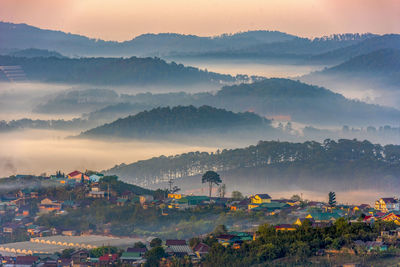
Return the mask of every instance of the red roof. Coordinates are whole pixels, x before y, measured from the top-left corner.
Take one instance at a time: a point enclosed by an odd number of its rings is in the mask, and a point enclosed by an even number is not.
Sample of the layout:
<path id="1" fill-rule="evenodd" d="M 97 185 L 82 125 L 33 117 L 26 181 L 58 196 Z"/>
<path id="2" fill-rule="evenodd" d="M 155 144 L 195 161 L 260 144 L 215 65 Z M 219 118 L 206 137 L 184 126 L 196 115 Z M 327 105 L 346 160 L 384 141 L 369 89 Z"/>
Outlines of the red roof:
<path id="1" fill-rule="evenodd" d="M 70 173 L 69 172 L 68 176 L 75 176 L 81 174 L 83 174 L 79 171 L 74 171 Z"/>
<path id="2" fill-rule="evenodd" d="M 380 212 L 376 212 L 375 215 L 375 217 L 382 217 L 386 215 L 387 213 Z"/>
<path id="3" fill-rule="evenodd" d="M 365 216 L 363 220 L 366 221 L 370 219 L 371 218 L 373 218 L 373 215 L 369 215 Z"/>
<path id="4" fill-rule="evenodd" d="M 187 245 L 186 242 L 186 240 L 166 240 L 166 245 L 169 246 L 176 246 L 183 245 Z"/>
<path id="5" fill-rule="evenodd" d="M 99 257 L 99 261 L 114 261 L 118 259 L 119 258 L 118 254 L 107 254 Z"/>

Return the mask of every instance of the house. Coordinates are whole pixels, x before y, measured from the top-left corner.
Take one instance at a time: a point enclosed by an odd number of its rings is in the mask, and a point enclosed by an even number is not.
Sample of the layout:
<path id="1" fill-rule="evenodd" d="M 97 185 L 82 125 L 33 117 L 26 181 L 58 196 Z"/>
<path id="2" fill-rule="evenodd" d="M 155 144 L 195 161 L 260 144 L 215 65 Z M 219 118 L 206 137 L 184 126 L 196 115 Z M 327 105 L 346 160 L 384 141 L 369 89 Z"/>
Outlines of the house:
<path id="1" fill-rule="evenodd" d="M 232 231 L 231 231 L 227 234 L 233 235 L 235 236 L 234 241 L 238 241 L 242 242 L 249 241 L 253 240 L 253 233 L 246 232 Z"/>
<path id="2" fill-rule="evenodd" d="M 60 233 L 64 236 L 76 236 L 77 234 L 78 233 L 74 230 L 64 230 Z"/>
<path id="3" fill-rule="evenodd" d="M 73 265 L 74 265 L 87 262 L 87 260 L 89 256 L 89 252 L 86 250 L 78 250 L 71 254 L 71 258 Z"/>
<path id="4" fill-rule="evenodd" d="M 34 266 L 39 262 L 39 258 L 36 256 L 17 256 L 15 260 L 15 266 L 21 266 L 19 267 L 28 266 Z"/>
<path id="5" fill-rule="evenodd" d="M 136 252 L 123 252 L 120 258 L 121 262 L 126 264 L 130 264 L 132 263 L 143 259 L 143 257 L 140 253 Z"/>
<path id="6" fill-rule="evenodd" d="M 178 200 L 178 203 L 183 204 L 187 204 L 188 207 L 193 206 L 195 206 L 203 204 L 207 204 L 210 202 L 210 198 L 206 196 L 186 196 Z"/>
<path id="7" fill-rule="evenodd" d="M 231 202 L 230 206 L 230 210 L 234 211 L 239 210 L 247 210 L 248 208 L 249 203 L 250 205 L 250 200 L 246 198 L 246 199 L 241 200 L 239 201 L 235 201 Z"/>
<path id="8" fill-rule="evenodd" d="M 396 198 L 380 198 L 379 200 L 375 201 L 375 210 L 378 210 L 382 212 L 399 211 L 400 211 L 400 203 L 398 199 Z"/>
<path id="9" fill-rule="evenodd" d="M 167 254 L 172 255 L 179 257 L 182 257 L 187 255 L 191 256 L 195 254 L 193 252 L 192 250 L 187 244 L 185 240 L 166 240 L 166 246 L 167 246 L 166 250 L 165 250 Z"/>
<path id="10" fill-rule="evenodd" d="M 278 212 L 275 211 L 277 211 L 291 206 L 286 203 L 285 203 L 273 201 L 274 202 L 270 202 L 259 204 L 255 204 L 251 203 L 248 205 L 248 209 L 250 210 L 257 211 L 266 211 L 271 213 L 271 215 L 273 215 Z"/>
<path id="11" fill-rule="evenodd" d="M 397 214 L 393 212 L 391 212 L 387 214 L 382 217 L 381 218 L 382 221 L 392 221 L 396 223 L 398 225 L 400 225 L 400 214 Z"/>
<path id="12" fill-rule="evenodd" d="M 57 262 L 57 267 L 68 267 L 72 266 L 72 259 L 58 259 Z"/>
<path id="13" fill-rule="evenodd" d="M 104 255 L 99 257 L 99 261 L 100 265 L 104 265 L 105 264 L 111 265 L 116 264 L 119 259 L 119 255 L 117 254 L 106 254 Z"/>
<path id="14" fill-rule="evenodd" d="M 307 205 L 308 207 L 322 209 L 326 207 L 326 204 L 322 202 L 312 201 L 308 202 Z"/>
<path id="15" fill-rule="evenodd" d="M 314 221 L 314 219 L 312 218 L 298 218 L 294 223 L 294 225 L 298 225 L 299 226 L 304 225 L 302 224 L 306 221 L 308 221 L 312 224 Z"/>
<path id="16" fill-rule="evenodd" d="M 131 200 L 134 196 L 133 192 L 127 190 L 125 191 L 121 194 L 121 198 L 124 199 Z"/>
<path id="17" fill-rule="evenodd" d="M 75 182 L 88 181 L 89 181 L 89 176 L 88 176 L 85 174 L 79 171 L 74 171 L 70 173 L 67 176 L 67 177 L 70 181 L 70 179 L 77 181 Z"/>
<path id="18" fill-rule="evenodd" d="M 127 252 L 132 253 L 138 253 L 140 257 L 144 257 L 145 253 L 147 252 L 147 248 L 137 248 L 133 247 L 131 248 L 127 248 Z"/>
<path id="19" fill-rule="evenodd" d="M 100 179 L 104 177 L 104 175 L 102 174 L 94 174 L 90 176 L 89 177 L 89 181 L 93 183 L 93 182 L 95 183 L 99 182 Z"/>
<path id="20" fill-rule="evenodd" d="M 13 234 L 14 233 L 19 229 L 19 225 L 15 223 L 10 223 L 3 226 L 3 233 Z"/>
<path id="21" fill-rule="evenodd" d="M 232 244 L 237 240 L 236 235 L 230 234 L 222 234 L 218 236 L 216 236 L 217 241 L 222 245 L 225 246 L 227 246 Z"/>
<path id="22" fill-rule="evenodd" d="M 257 194 L 255 195 L 250 197 L 251 203 L 254 204 L 270 203 L 271 201 L 271 197 L 267 194 Z"/>
<path id="23" fill-rule="evenodd" d="M 87 197 L 92 198 L 104 198 L 105 196 L 105 191 L 101 191 L 99 187 L 97 186 L 94 187 L 93 186 L 87 195 Z"/>
<path id="24" fill-rule="evenodd" d="M 168 198 L 176 199 L 180 199 L 184 196 L 181 194 L 173 193 L 169 193 L 168 196 Z"/>
<path id="25" fill-rule="evenodd" d="M 208 245 L 201 242 L 202 243 L 197 244 L 193 249 L 193 252 L 198 256 L 196 257 L 200 258 L 208 254 L 210 247 Z"/>
<path id="26" fill-rule="evenodd" d="M 308 219 L 312 219 L 316 222 L 325 222 L 334 221 L 339 218 L 342 217 L 339 213 L 335 212 L 312 212 L 305 217 Z"/>
<path id="27" fill-rule="evenodd" d="M 62 203 L 58 202 L 59 201 L 48 199 L 50 198 L 44 198 L 40 203 L 39 207 L 39 211 L 42 213 L 48 213 L 54 211 L 60 211 L 62 207 Z"/>
<path id="28" fill-rule="evenodd" d="M 353 212 L 365 211 L 371 208 L 369 204 L 360 204 L 362 205 L 354 206 L 353 208 Z"/>

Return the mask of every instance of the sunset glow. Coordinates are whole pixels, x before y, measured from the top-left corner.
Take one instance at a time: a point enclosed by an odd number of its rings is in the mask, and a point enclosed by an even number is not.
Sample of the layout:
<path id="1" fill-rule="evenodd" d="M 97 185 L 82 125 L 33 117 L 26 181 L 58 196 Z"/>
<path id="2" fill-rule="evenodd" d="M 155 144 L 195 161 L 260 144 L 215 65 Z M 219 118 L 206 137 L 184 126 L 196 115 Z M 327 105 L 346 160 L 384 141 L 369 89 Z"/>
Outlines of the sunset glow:
<path id="1" fill-rule="evenodd" d="M 153 0 L 144 1 L 132 0 L 118 0 L 114 1 L 100 0 L 18 0 L 2 0 L 0 4 L 0 20 L 15 23 L 24 23 L 43 28 L 60 30 L 108 40 L 127 40 L 144 33 L 174 32 L 187 34 L 210 35 L 260 29 L 267 30 L 277 30 L 308 37 L 312 37 L 347 32 L 400 33 L 400 1 L 392 0 L 355 0 L 351 1 L 337 0 L 284 0 L 251 0 L 247 1 L 229 0 L 215 0 L 193 1 L 173 0 L 169 1 Z"/>

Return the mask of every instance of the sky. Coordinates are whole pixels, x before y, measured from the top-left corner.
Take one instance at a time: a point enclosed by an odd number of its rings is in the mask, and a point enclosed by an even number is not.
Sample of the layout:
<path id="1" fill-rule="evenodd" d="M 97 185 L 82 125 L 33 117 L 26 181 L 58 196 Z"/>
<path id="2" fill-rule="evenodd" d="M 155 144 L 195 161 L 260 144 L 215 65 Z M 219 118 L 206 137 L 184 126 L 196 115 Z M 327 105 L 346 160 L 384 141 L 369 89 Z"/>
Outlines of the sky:
<path id="1" fill-rule="evenodd" d="M 42 28 L 64 31 L 101 39 L 122 41 L 131 39 L 140 34 L 147 33 L 172 32 L 205 36 L 251 30 L 277 30 L 306 37 L 316 37 L 335 33 L 362 32 L 369 32 L 381 34 L 388 33 L 400 33 L 400 0 L 240 0 L 107 0 L 0 0 L 0 20 L 8 22 L 25 23 Z"/>

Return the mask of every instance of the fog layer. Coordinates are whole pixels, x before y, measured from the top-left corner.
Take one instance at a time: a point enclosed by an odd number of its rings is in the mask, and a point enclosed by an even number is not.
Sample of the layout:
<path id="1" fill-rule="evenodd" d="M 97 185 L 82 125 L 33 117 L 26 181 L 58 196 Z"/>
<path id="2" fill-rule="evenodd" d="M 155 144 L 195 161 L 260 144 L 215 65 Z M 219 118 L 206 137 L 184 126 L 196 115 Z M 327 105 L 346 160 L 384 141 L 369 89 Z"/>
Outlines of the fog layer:
<path id="1" fill-rule="evenodd" d="M 128 162 L 145 159 L 163 154 L 170 155 L 186 152 L 199 150 L 204 151 L 215 151 L 215 147 L 199 147 L 181 144 L 162 142 L 145 142 L 141 141 L 117 142 L 112 142 L 88 140 L 65 139 L 65 137 L 75 133 L 61 131 L 39 130 L 23 130 L 16 132 L 4 133 L 0 133 L 0 177 L 18 174 L 32 174 L 53 173 L 57 170 L 61 170 L 65 172 L 69 172 L 76 169 L 81 170 L 91 169 L 94 170 L 101 170 L 109 168 L 122 162 Z"/>

